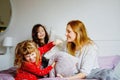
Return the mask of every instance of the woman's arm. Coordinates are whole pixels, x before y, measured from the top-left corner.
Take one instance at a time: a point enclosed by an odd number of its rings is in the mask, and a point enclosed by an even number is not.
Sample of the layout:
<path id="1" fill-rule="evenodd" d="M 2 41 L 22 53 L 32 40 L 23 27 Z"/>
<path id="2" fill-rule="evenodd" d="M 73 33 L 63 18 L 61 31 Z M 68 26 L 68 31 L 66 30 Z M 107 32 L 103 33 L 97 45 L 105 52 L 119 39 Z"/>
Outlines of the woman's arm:
<path id="1" fill-rule="evenodd" d="M 67 77 L 64 79 L 70 80 L 79 79 L 83 79 L 87 76 L 83 73 L 79 73 L 73 76 Z"/>
<path id="2" fill-rule="evenodd" d="M 79 66 L 79 71 L 86 74 L 87 76 L 91 71 L 93 69 L 99 68 L 98 61 L 98 51 L 95 46 L 96 45 L 89 45 L 85 46 L 82 50 L 82 51 L 79 63 L 78 68 Z"/>
<path id="3" fill-rule="evenodd" d="M 90 73 L 92 69 L 95 69 L 99 67 L 98 65 L 97 56 L 98 53 L 97 52 L 93 45 L 88 45 L 90 46 L 87 46 L 82 49 L 82 53 L 81 54 L 78 58 L 81 58 L 78 60 L 80 60 L 78 65 L 79 73 L 74 75 L 75 76 L 68 77 L 68 79 L 77 79 L 75 78 L 83 79 Z"/>

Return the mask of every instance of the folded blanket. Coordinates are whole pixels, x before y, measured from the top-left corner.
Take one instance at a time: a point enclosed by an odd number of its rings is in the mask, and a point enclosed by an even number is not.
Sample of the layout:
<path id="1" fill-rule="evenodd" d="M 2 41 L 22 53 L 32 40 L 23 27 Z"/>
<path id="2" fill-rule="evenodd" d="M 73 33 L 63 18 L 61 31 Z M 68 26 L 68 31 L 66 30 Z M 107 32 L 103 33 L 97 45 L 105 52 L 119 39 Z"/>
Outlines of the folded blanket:
<path id="1" fill-rule="evenodd" d="M 104 80 L 120 80 L 118 79 L 117 79 L 113 73 L 114 70 L 112 69 L 96 69 L 92 70 L 90 74 L 85 78 L 90 79 Z"/>

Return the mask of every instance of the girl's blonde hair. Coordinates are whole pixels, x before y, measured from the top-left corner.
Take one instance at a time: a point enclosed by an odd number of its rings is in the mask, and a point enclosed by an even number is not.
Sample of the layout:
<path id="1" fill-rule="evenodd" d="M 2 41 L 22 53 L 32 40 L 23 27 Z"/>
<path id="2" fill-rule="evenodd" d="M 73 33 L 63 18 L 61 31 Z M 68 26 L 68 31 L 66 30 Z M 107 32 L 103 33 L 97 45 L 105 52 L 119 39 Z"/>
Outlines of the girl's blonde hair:
<path id="1" fill-rule="evenodd" d="M 37 56 L 36 59 L 36 65 L 38 65 L 40 61 L 40 54 L 38 50 L 37 46 L 35 42 L 31 40 L 27 40 L 23 41 L 17 44 L 16 48 L 15 49 L 15 58 L 14 65 L 18 67 L 21 67 L 22 62 L 26 61 L 24 56 L 28 54 L 32 54 L 30 53 L 35 52 Z"/>
<path id="2" fill-rule="evenodd" d="M 92 40 L 88 37 L 86 29 L 84 24 L 82 24 L 84 23 L 78 20 L 73 20 L 69 22 L 68 22 L 67 26 L 68 24 L 72 29 L 74 33 L 75 31 L 76 37 L 74 41 L 75 42 L 68 42 L 67 45 L 68 52 L 72 55 L 75 55 L 76 46 L 77 48 L 78 46 L 81 52 L 82 47 L 87 44 L 91 44 L 92 42 Z"/>

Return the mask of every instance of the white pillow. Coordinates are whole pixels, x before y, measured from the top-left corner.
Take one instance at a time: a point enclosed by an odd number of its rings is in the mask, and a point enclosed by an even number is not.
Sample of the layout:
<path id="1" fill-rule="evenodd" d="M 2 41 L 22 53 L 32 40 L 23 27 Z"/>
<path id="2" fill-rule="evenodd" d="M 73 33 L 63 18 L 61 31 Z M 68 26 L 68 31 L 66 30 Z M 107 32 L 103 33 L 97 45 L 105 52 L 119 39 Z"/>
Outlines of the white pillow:
<path id="1" fill-rule="evenodd" d="M 55 66 L 52 70 L 49 75 L 51 77 L 57 77 L 57 74 L 59 74 L 63 76 L 64 77 L 72 76 L 73 75 L 78 72 L 77 68 L 77 64 L 78 60 L 77 58 L 65 52 L 61 52 L 63 51 L 59 52 L 58 52 L 53 55 L 50 59 L 49 61 L 49 65 L 50 65 L 55 61 L 56 61 L 56 65 Z"/>

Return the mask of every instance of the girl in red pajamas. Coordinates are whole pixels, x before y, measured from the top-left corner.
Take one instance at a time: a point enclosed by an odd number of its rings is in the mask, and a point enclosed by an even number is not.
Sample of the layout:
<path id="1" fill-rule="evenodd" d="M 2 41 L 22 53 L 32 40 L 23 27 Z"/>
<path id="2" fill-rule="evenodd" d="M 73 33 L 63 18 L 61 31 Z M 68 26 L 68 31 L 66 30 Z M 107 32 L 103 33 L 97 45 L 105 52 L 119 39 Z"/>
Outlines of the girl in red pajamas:
<path id="1" fill-rule="evenodd" d="M 23 41 L 17 44 L 15 51 L 15 66 L 17 66 L 18 70 L 17 68 L 17 73 L 15 79 L 16 80 L 37 80 L 39 76 L 40 77 L 46 75 L 51 71 L 55 64 L 55 63 L 56 62 L 52 63 L 52 65 L 45 67 L 47 68 L 42 69 L 40 68 L 41 66 L 41 60 L 42 60 L 41 58 L 43 54 L 44 53 L 48 51 L 55 45 L 59 44 L 60 42 L 61 41 L 51 42 L 47 44 L 42 47 L 38 48 L 37 47 L 36 43 L 33 42 L 35 41 L 30 40 L 26 40 L 24 41 Z"/>

